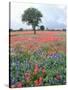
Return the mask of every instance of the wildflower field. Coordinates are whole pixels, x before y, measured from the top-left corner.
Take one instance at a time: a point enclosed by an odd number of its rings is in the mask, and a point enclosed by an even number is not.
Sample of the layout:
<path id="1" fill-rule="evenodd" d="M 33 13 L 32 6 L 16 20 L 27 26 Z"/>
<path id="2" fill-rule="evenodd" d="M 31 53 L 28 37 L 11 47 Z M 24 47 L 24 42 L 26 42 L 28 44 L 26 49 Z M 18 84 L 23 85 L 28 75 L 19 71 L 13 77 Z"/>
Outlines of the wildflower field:
<path id="1" fill-rule="evenodd" d="M 64 31 L 36 31 L 38 32 L 34 35 L 33 31 L 20 31 L 12 32 L 11 30 L 10 35 L 10 54 L 9 52 L 10 56 L 10 87 L 14 88 L 27 87 L 43 86 L 58 85 L 65 85 L 66 83 L 66 32 Z"/>

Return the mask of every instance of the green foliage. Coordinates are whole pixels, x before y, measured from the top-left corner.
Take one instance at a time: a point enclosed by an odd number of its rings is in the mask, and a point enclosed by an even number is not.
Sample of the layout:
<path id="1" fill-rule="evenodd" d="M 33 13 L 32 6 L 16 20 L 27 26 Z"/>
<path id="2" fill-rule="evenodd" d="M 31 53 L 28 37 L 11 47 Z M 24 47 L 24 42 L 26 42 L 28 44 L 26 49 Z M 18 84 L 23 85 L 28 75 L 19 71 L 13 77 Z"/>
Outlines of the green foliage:
<path id="1" fill-rule="evenodd" d="M 39 77 L 43 77 L 43 85 L 61 85 L 66 84 L 66 56 L 64 54 L 60 53 L 59 52 L 60 57 L 56 54 L 55 54 L 52 56 L 48 57 L 45 59 L 40 57 L 40 55 L 38 55 L 35 51 L 35 53 L 31 55 L 27 52 L 24 52 L 18 56 L 11 56 L 11 80 L 12 84 L 14 84 L 19 81 L 22 81 L 26 87 L 29 86 L 35 86 L 34 82 L 36 79 L 37 81 Z M 29 72 L 31 75 L 31 79 L 29 83 L 28 84 L 24 78 L 24 74 L 27 72 Z M 33 75 L 34 69 L 34 65 L 37 64 L 40 70 L 39 71 L 37 74 L 38 75 Z M 41 71 L 41 68 L 44 66 L 46 72 L 46 76 L 44 78 Z M 59 80 L 55 78 L 57 77 L 61 78 Z M 59 76 L 56 75 L 60 74 L 59 75 Z"/>
<path id="2" fill-rule="evenodd" d="M 40 30 L 44 30 L 45 28 L 42 24 L 40 27 Z"/>
<path id="3" fill-rule="evenodd" d="M 35 27 L 38 26 L 39 22 L 40 23 L 42 15 L 40 11 L 34 8 L 27 8 L 29 9 L 25 10 L 23 15 L 22 16 L 22 21 L 26 22 L 28 25 L 32 25 L 33 30 L 35 31 Z"/>

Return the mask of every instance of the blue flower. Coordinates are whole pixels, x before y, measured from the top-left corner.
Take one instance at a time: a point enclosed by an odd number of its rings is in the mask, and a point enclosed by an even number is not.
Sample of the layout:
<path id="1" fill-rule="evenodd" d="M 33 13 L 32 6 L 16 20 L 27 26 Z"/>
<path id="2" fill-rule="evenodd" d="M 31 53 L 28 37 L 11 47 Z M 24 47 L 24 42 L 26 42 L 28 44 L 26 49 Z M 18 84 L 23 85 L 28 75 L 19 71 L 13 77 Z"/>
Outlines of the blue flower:
<path id="1" fill-rule="evenodd" d="M 49 58 L 58 59 L 62 56 L 61 55 L 57 53 L 53 54 L 52 53 L 49 57 Z"/>

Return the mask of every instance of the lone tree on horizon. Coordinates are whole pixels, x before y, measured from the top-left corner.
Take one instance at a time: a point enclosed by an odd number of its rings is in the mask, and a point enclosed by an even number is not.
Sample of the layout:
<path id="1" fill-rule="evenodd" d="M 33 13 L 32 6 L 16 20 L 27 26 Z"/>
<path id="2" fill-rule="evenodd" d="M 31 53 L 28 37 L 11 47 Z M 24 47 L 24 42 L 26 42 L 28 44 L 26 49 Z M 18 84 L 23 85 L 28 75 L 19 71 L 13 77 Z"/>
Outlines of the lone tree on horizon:
<path id="1" fill-rule="evenodd" d="M 34 29 L 34 34 L 36 34 L 36 26 L 38 26 L 38 25 L 41 21 L 41 19 L 42 15 L 40 11 L 34 8 L 29 8 L 25 10 L 23 15 L 22 16 L 22 23 L 24 21 L 25 22 L 29 25 L 32 25 L 33 31 Z"/>

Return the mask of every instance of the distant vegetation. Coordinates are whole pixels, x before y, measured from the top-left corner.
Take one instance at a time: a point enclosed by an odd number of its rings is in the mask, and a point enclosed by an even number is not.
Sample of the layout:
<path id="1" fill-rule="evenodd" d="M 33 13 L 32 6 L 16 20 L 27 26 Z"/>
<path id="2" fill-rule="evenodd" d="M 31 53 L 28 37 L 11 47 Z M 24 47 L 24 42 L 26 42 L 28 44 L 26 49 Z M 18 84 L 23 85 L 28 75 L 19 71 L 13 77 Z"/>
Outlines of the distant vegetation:
<path id="1" fill-rule="evenodd" d="M 37 31 L 66 31 L 66 29 L 50 29 L 46 28 L 45 30 L 45 27 L 43 25 L 39 27 L 41 28 L 36 30 Z M 23 31 L 33 31 L 33 29 L 25 29 L 21 28 L 16 30 L 12 29 L 10 29 L 8 30 L 14 32 Z"/>
<path id="2" fill-rule="evenodd" d="M 45 28 L 42 24 L 40 27 L 40 31 L 41 29 L 42 31 L 46 29 Z"/>
<path id="3" fill-rule="evenodd" d="M 23 28 L 21 28 L 16 30 L 14 29 L 9 29 L 9 31 L 13 31 L 14 32 L 19 31 L 23 31 Z"/>
<path id="4" fill-rule="evenodd" d="M 23 28 L 20 28 L 19 31 L 23 31 Z"/>

